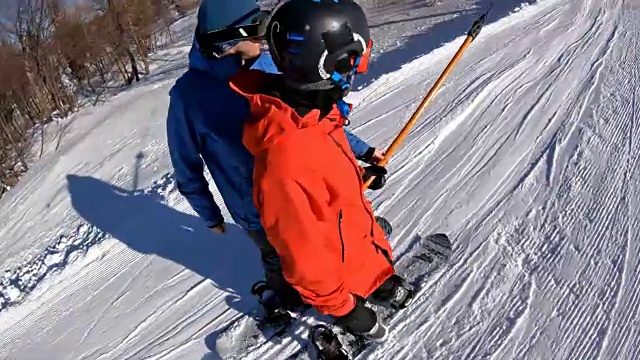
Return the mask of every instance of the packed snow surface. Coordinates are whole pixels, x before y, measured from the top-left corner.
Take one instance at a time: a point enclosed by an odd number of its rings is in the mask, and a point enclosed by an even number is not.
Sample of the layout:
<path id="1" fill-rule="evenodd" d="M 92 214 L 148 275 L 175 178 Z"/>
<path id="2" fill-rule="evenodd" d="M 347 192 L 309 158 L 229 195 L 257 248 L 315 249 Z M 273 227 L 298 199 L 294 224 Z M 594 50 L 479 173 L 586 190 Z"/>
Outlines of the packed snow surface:
<path id="1" fill-rule="evenodd" d="M 383 191 L 367 193 L 378 213 L 394 223 L 393 250 L 400 253 L 416 233 L 446 232 L 454 241 L 454 255 L 449 266 L 435 276 L 414 304 L 394 319 L 390 341 L 362 355 L 372 359 L 640 359 L 640 329 L 637 325 L 640 297 L 639 227 L 640 189 L 640 127 L 637 121 L 640 14 L 638 2 L 619 0 L 541 0 L 490 22 L 471 45 L 389 165 L 390 175 Z M 232 226 L 229 236 L 212 235 L 174 188 L 166 147 L 164 124 L 170 86 L 185 66 L 167 66 L 164 73 L 66 120 L 72 123 L 57 151 L 50 150 L 0 203 L 0 263 L 8 270 L 0 284 L 0 359 L 219 359 L 211 343 L 222 328 L 255 305 L 248 288 L 261 276 L 257 251 L 240 229 Z M 387 147 L 457 50 L 467 29 L 482 9 L 460 6 L 458 15 L 430 21 L 422 34 L 408 36 L 404 44 L 377 54 L 371 76 L 362 80 L 366 86 L 350 95 L 355 107 L 351 128 L 374 146 Z M 282 358 L 300 346 L 294 337 L 279 344 L 265 344 L 251 355 L 256 359 Z M 161 54 L 168 63 L 185 56 L 191 38 L 186 38 Z M 181 26 L 191 30 L 192 20 L 186 19 Z M 440 47 L 445 32 L 451 37 Z"/>

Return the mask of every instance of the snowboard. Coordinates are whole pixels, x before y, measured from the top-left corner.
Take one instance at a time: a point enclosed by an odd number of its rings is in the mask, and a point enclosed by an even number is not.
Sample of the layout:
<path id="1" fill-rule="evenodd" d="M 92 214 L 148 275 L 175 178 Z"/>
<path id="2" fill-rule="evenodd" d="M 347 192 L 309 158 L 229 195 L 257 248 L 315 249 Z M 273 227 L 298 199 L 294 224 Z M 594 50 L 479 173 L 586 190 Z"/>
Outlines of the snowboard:
<path id="1" fill-rule="evenodd" d="M 216 352 L 224 359 L 244 359 L 256 350 L 270 342 L 273 343 L 279 342 L 285 338 L 294 335 L 289 331 L 293 329 L 298 329 L 302 326 L 308 326 L 318 320 L 322 322 L 329 321 L 329 318 L 319 313 L 312 308 L 302 308 L 295 312 L 287 312 L 290 316 L 275 324 L 268 324 L 262 321 L 263 316 L 261 307 L 258 305 L 247 315 L 243 315 L 223 328 L 216 338 L 215 343 Z M 376 222 L 383 230 L 388 239 L 392 234 L 394 228 L 387 220 L 379 216 L 375 217 Z"/>
<path id="2" fill-rule="evenodd" d="M 349 359 L 354 358 L 371 346 L 372 342 L 364 338 L 355 336 L 332 324 L 330 317 L 320 314 L 313 308 L 307 308 L 295 313 L 290 312 L 290 319 L 276 326 L 266 324 L 260 320 L 260 306 L 257 306 L 250 315 L 243 316 L 222 329 L 216 340 L 216 350 L 222 359 L 242 359 L 253 355 L 269 343 L 275 344 L 305 329 L 304 339 L 300 339 L 300 334 L 295 335 L 296 341 L 301 343 L 301 347 L 288 357 L 289 360 L 308 360 L 322 359 L 309 339 L 316 326 L 323 326 L 332 331 L 339 341 L 346 357 L 326 360 Z M 396 256 L 397 261 L 394 265 L 397 273 L 404 277 L 414 289 L 415 298 L 419 297 L 422 287 L 434 273 L 442 267 L 449 259 L 452 253 L 452 245 L 448 237 L 444 234 L 431 234 L 424 237 L 417 235 L 411 240 L 407 249 Z M 372 303 L 368 303 L 376 312 L 381 322 L 386 325 L 393 319 L 397 311 Z"/>
<path id="3" fill-rule="evenodd" d="M 216 350 L 222 359 L 228 360 L 235 359 L 242 359 L 269 342 L 277 342 L 288 336 L 287 330 L 292 327 L 308 312 L 313 309 L 310 307 L 304 308 L 303 306 L 295 311 L 285 311 L 277 322 L 270 322 L 268 323 L 264 321 L 264 313 L 260 305 L 257 305 L 249 314 L 243 315 L 223 328 L 218 335 L 215 341 L 215 346 Z"/>
<path id="4" fill-rule="evenodd" d="M 452 254 L 452 243 L 446 234 L 431 234 L 424 237 L 416 236 L 405 253 L 399 256 L 399 260 L 395 266 L 397 273 L 405 278 L 414 289 L 414 301 L 418 298 L 430 278 L 448 262 Z M 316 359 L 321 360 L 347 360 L 355 358 L 376 343 L 361 336 L 355 336 L 328 322 L 313 326 L 309 332 L 309 341 L 305 346 L 289 356 L 288 360 Z M 394 310 L 374 303 L 367 304 L 376 311 L 379 321 L 385 325 L 389 325 L 395 315 L 410 308 L 402 310 Z M 314 342 L 315 337 L 326 344 L 318 347 Z M 326 348 L 330 349 L 323 352 L 320 348 Z"/>

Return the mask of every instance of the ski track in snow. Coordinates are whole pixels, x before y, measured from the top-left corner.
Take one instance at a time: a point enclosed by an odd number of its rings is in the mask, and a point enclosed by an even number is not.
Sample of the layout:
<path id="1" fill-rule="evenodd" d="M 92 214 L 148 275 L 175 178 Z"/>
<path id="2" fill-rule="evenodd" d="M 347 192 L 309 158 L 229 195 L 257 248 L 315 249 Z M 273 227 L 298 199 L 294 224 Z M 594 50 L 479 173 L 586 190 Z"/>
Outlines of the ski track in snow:
<path id="1" fill-rule="evenodd" d="M 180 350 L 181 345 L 188 345 L 196 341 L 191 336 L 206 336 L 205 329 L 216 328 L 238 315 L 224 309 L 239 296 L 225 289 L 216 290 L 217 285 L 206 279 L 193 283 L 191 271 L 175 265 L 162 268 L 150 265 L 157 260 L 152 257 L 145 257 L 112 239 L 110 235 L 92 225 L 83 225 L 77 233 L 85 236 L 72 236 L 74 247 L 58 246 L 62 253 L 82 256 L 65 268 L 64 280 L 71 284 L 65 287 L 47 286 L 34 290 L 37 301 L 25 300 L 20 307 L 10 308 L 0 325 L 1 340 L 0 353 L 12 342 L 25 337 L 28 333 L 44 331 L 49 325 L 41 321 L 45 316 L 50 322 L 63 321 L 73 321 L 67 328 L 58 323 L 64 330 L 53 335 L 48 345 L 55 348 L 60 340 L 68 358 L 80 359 L 149 358 L 148 351 L 157 352 L 152 358 L 172 358 L 172 353 Z M 129 192 L 128 197 L 157 196 L 178 210 L 192 212 L 185 200 L 176 193 L 171 174 L 167 174 L 147 189 Z M 91 313 L 91 324 L 81 323 L 75 324 L 68 313 Z M 120 335 L 114 341 L 105 343 L 94 336 L 109 330 L 114 330 Z M 81 353 L 76 348 L 65 344 L 67 338 L 76 338 L 83 344 Z M 145 280 L 165 277 L 161 287 L 148 287 Z M 97 310 L 92 298 L 100 296 L 108 299 Z M 128 326 L 111 329 L 123 315 Z M 158 348 L 156 344 L 165 342 L 170 339 L 174 343 L 166 349 Z M 30 268 L 43 268 L 38 259 L 34 259 Z M 168 321 L 172 324 L 156 329 L 158 321 Z M 260 275 L 248 270 L 248 276 L 253 279 Z M 220 194 L 213 188 L 216 201 L 221 202 Z M 213 320 L 204 315 L 218 313 Z M 83 249 L 89 249 L 83 258 Z M 232 238 L 225 241 L 239 241 Z M 239 294 L 247 298 L 249 294 Z M 215 238 L 208 241 L 221 241 Z M 246 256 L 254 255 L 247 251 Z"/>
<path id="2" fill-rule="evenodd" d="M 640 9 L 629 0 L 544 0 L 486 27 L 471 45 L 389 165 L 390 174 L 384 192 L 368 193 L 378 213 L 394 223 L 393 252 L 401 255 L 414 233 L 448 232 L 454 242 L 454 256 L 448 267 L 434 276 L 413 305 L 394 319 L 389 341 L 362 354 L 361 358 L 384 359 L 436 358 L 441 359 L 640 359 L 640 329 L 637 325 L 640 300 L 639 234 L 640 180 L 638 112 Z M 49 345 L 53 358 L 86 359 L 174 359 L 203 350 L 203 340 L 251 307 L 246 290 L 259 274 L 258 268 L 245 269 L 239 285 L 229 283 L 224 275 L 212 282 L 199 261 L 184 259 L 170 242 L 175 236 L 196 237 L 202 230 L 191 226 L 192 211 L 175 190 L 169 173 L 143 190 L 126 191 L 114 187 L 106 192 L 122 193 L 128 205 L 143 204 L 159 214 L 175 208 L 182 232 L 158 223 L 155 236 L 170 232 L 155 251 L 165 259 L 140 255 L 153 252 L 114 240 L 101 224 L 82 223 L 75 230 L 63 233 L 43 252 L 6 275 L 0 287 L 0 309 L 12 302 L 21 303 L 4 311 L 0 323 L 0 352 L 9 359 L 38 358 Z M 356 103 L 352 129 L 373 144 L 388 145 L 461 43 L 459 38 L 351 95 Z M 265 344 L 250 357 L 255 359 L 280 358 L 305 341 L 307 327 L 303 326 L 281 344 Z M 137 217 L 121 217 L 123 235 L 129 235 Z M 217 246 L 187 243 L 200 251 L 216 251 Z M 47 281 L 44 276 L 60 268 L 65 269 L 55 281 Z M 127 209 L 125 204 L 111 213 L 113 217 Z M 193 271 L 203 277 L 194 281 Z M 216 359 L 212 353 L 202 359 Z"/>

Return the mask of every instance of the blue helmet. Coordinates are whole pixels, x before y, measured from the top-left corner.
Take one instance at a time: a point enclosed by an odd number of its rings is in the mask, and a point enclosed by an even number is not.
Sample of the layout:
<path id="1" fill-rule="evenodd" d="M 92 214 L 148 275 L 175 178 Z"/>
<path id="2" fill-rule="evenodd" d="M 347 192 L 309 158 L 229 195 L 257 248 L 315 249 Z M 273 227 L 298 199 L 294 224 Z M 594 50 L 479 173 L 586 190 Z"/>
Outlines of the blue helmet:
<path id="1" fill-rule="evenodd" d="M 261 10 L 255 0 L 202 0 L 198 13 L 198 24 L 196 30 L 195 39 L 202 53 L 208 58 L 217 57 L 242 40 L 262 37 L 268 13 Z"/>

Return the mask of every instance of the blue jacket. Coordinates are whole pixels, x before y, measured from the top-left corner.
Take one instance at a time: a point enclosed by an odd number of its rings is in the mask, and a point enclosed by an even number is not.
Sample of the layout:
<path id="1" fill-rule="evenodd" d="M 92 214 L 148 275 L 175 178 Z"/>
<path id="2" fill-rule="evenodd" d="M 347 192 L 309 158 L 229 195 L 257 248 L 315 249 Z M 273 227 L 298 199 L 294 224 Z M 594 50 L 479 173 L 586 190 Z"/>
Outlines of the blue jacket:
<path id="1" fill-rule="evenodd" d="M 233 91 L 228 84 L 229 79 L 240 70 L 241 66 L 238 57 L 230 56 L 215 60 L 205 60 L 194 43 L 189 55 L 189 69 L 175 84 L 170 91 L 170 102 L 167 121 L 167 133 L 169 150 L 178 190 L 188 201 L 192 207 L 210 228 L 225 222 L 220 209 L 214 199 L 204 174 L 204 164 L 207 167 L 235 223 L 247 230 L 258 230 L 262 228 L 259 215 L 252 198 L 253 192 L 252 187 L 253 157 L 246 149 L 242 142 L 243 123 L 249 115 L 249 105 L 245 98 Z M 371 147 L 359 138 L 345 130 L 352 150 L 357 157 L 362 157 Z M 268 59 L 260 59 L 257 64 L 270 63 L 270 57 L 265 54 Z"/>

